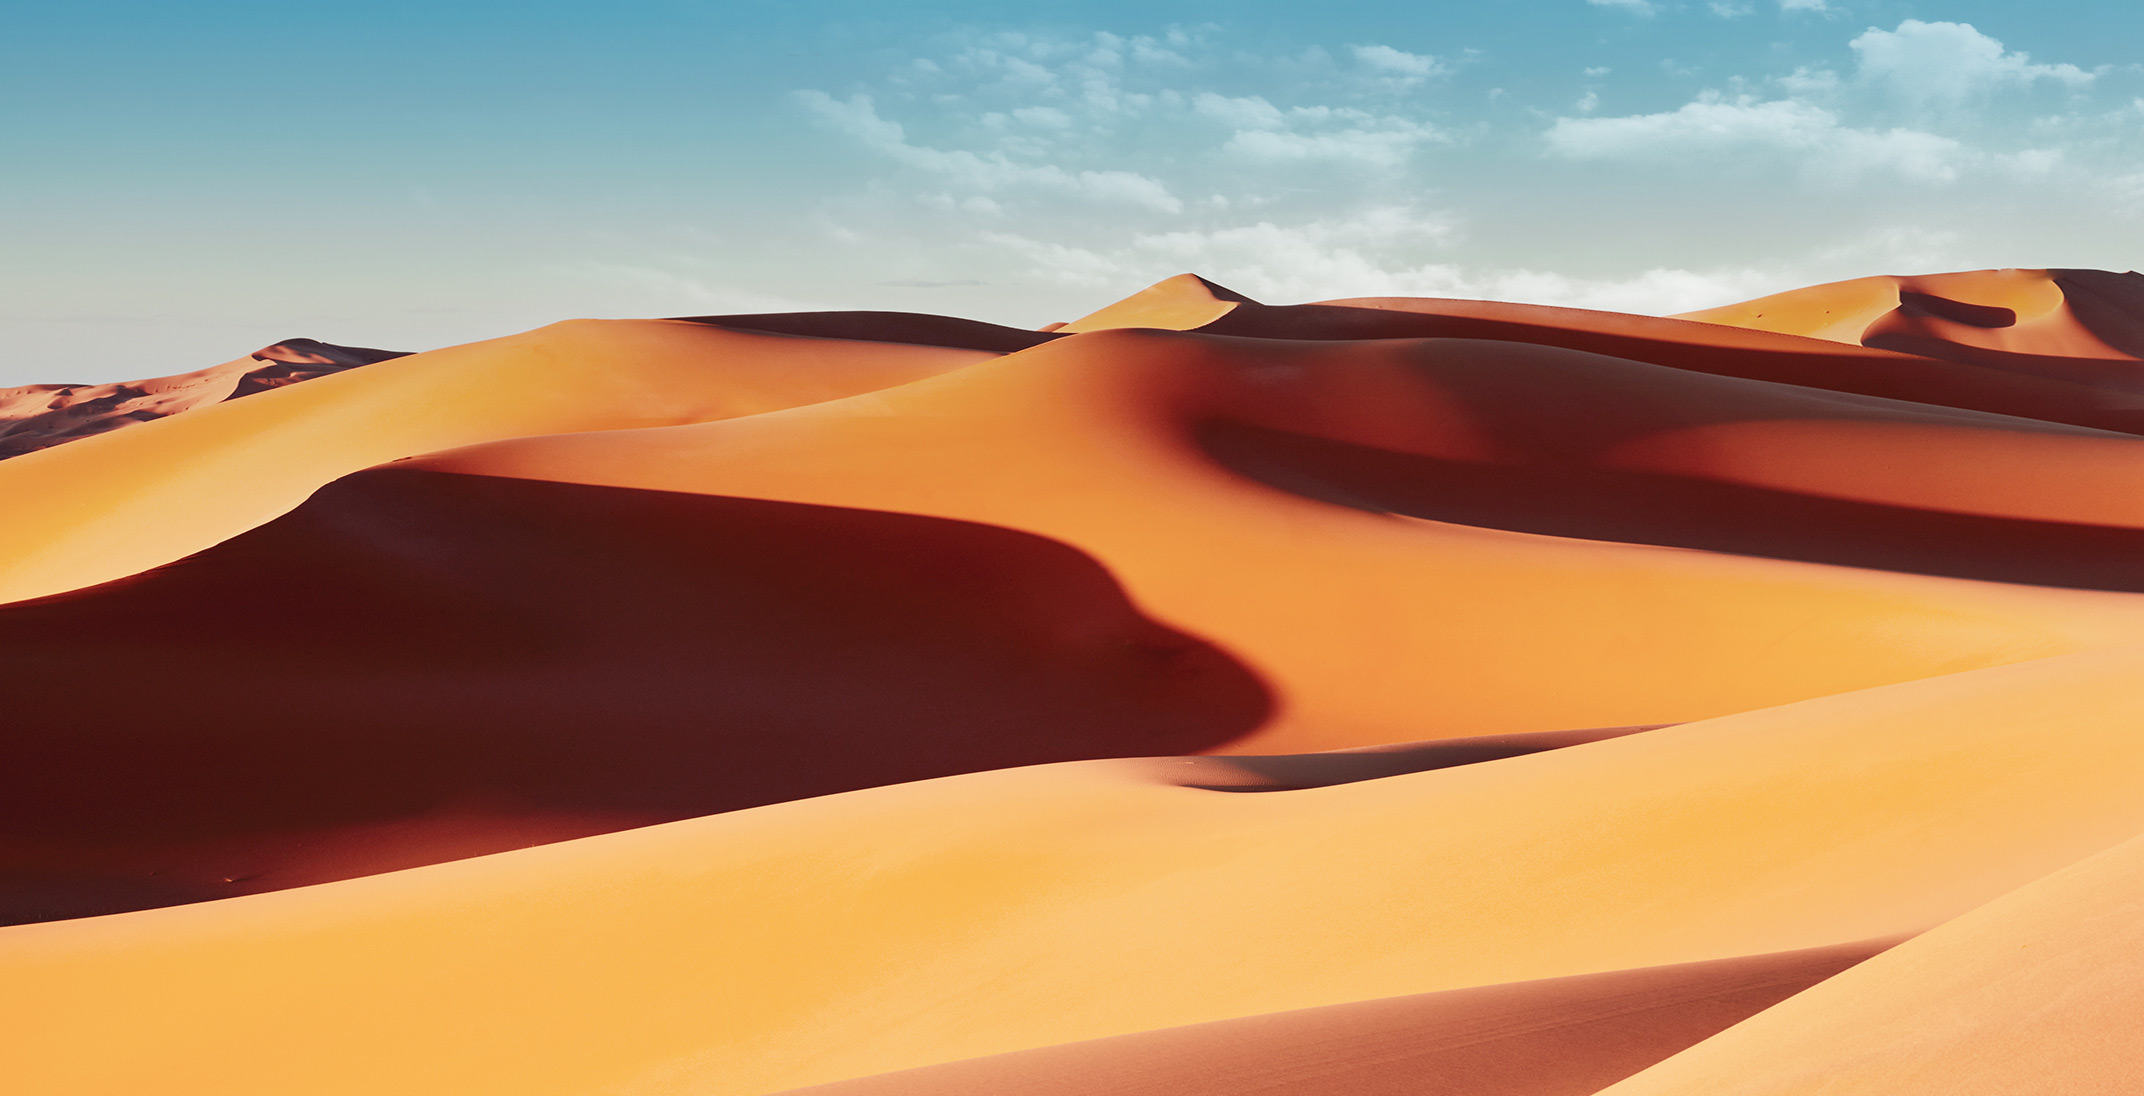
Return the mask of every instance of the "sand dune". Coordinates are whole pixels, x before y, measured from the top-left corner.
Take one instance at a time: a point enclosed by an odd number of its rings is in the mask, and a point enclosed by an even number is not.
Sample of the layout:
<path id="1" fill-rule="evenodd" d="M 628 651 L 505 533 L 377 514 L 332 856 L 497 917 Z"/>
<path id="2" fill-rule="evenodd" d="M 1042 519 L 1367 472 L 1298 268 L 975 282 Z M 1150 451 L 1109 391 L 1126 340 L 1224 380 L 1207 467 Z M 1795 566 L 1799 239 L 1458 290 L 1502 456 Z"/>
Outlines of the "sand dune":
<path id="1" fill-rule="evenodd" d="M 1353 340 L 1399 338 L 1469 338 L 1557 346 L 1694 371 L 2013 415 L 2129 433 L 2144 431 L 2144 392 L 2136 375 L 2114 363 L 2061 357 L 2047 353 L 1952 352 L 1953 344 L 1937 360 L 1915 353 L 1852 345 L 1815 337 L 1827 328 L 1802 322 L 1765 326 L 1735 323 L 1750 314 L 1729 309 L 1664 318 L 1531 305 L 1434 299 L 1366 298 L 1277 307 L 1248 302 L 1240 295 L 1189 276 L 1171 279 L 1077 323 L 1083 329 L 1153 327 L 1279 339 Z M 2138 276 L 2068 271 L 2093 289 L 2076 297 L 2104 330 L 2139 346 L 2132 318 L 2144 302 Z M 1853 302 L 1869 295 L 1855 283 L 1842 283 Z M 1821 295 L 1809 307 L 1833 302 Z"/>
<path id="2" fill-rule="evenodd" d="M 0 663 L 10 671 L 0 798 L 0 1090 L 29 1092 L 426 1093 L 601 1096 L 1047 1092 L 1583 1094 L 2119 1090 L 2134 1052 L 2134 888 L 2144 816 L 2144 298 L 2139 275 L 2053 269 L 1862 279 L 1668 319 L 1513 304 L 1384 298 L 1270 306 L 1188 274 L 1041 332 L 914 313 L 841 312 L 573 323 L 409 356 L 291 339 L 238 362 L 156 382 L 11 389 L 0 481 Z"/>
<path id="3" fill-rule="evenodd" d="M 2133 1091 L 2144 1043 L 2144 886 L 2144 838 L 2137 839 L 2021 889 L 1937 929 L 1887 961 L 1840 979 L 1606 1092 L 1619 1096 L 1679 1093 L 1740 1094 L 1804 1092 L 1931 1094 Z"/>
<path id="4" fill-rule="evenodd" d="M 1938 579 L 1934 575 L 2135 590 L 2130 533 L 2104 527 L 2134 514 L 2126 469 L 2086 487 L 2068 463 L 2029 455 L 2049 446 L 2116 468 L 2136 443 L 2124 437 L 1730 379 L 1544 347 L 1452 339 L 1326 344 L 1133 331 L 1082 334 L 892 392 L 705 426 L 509 441 L 426 456 L 412 468 L 889 510 L 1004 526 L 1061 541 L 1094 556 L 1155 619 L 1209 640 L 1254 668 L 1277 694 L 1274 722 L 1235 748 L 1283 752 L 1435 737 L 1688 720 L 1889 682 L 2129 641 L 2136 599 Z M 1738 501 L 1741 543 L 1770 535 L 1786 560 L 1690 551 L 1685 529 L 1719 494 Z M 1767 447 L 1801 451 L 1738 483 L 1735 470 L 1708 479 L 1718 437 L 1740 438 L 1742 466 L 1762 465 Z M 1869 505 L 1808 503 L 1815 513 L 1771 513 L 1787 483 Z M 1372 450 L 1370 467 L 1314 468 L 1321 440 Z M 2005 454 L 2022 482 L 1958 474 L 1992 447 Z M 1574 482 L 1599 516 L 1544 525 L 1541 506 L 1568 518 Z M 1920 530 L 1957 521 L 1993 536 L 1929 540 Z M 2010 554 L 2013 537 L 2062 544 L 2047 560 Z M 1839 461 L 1840 435 L 1854 436 L 1862 452 Z M 1955 511 L 1976 509 L 2006 521 L 1966 522 Z M 1315 453 L 1271 443 L 1305 437 Z"/>
<path id="5" fill-rule="evenodd" d="M 12 1066 L 30 1091 L 104 1091 L 147 1083 L 265 1091 L 657 1092 L 756 1093 L 1084 1039 L 1360 1000 L 1825 946 L 1923 930 L 2144 829 L 2137 653 L 2124 650 L 1979 671 L 1486 762 L 1300 791 L 1245 794 L 1184 787 L 1156 760 L 1018 768 L 853 792 L 367 878 L 122 916 L 19 926 L 0 933 L 0 1007 L 27 1047 Z M 125 1054 L 109 1048 L 113 1029 L 130 1033 Z"/>
<path id="6" fill-rule="evenodd" d="M 379 361 L 405 356 L 400 352 L 338 346 L 300 338 L 276 343 L 240 360 L 181 375 L 132 382 L 79 385 L 44 384 L 0 390 L 0 460 L 126 426 Z"/>
<path id="7" fill-rule="evenodd" d="M 1016 1092 L 1047 1096 L 1284 1092 L 1306 1096 L 1410 1096 L 1445 1093 L 1473 1096 L 1585 1096 L 1881 951 L 1884 942 L 1487 987 L 1341 1005 L 1156 1031 L 970 1060 L 798 1090 L 797 1096 L 955 1096 Z"/>
<path id="8" fill-rule="evenodd" d="M 285 512 L 324 483 L 356 469 L 436 449 L 493 438 L 701 421 L 866 391 L 973 363 L 987 352 L 755 334 L 678 321 L 574 321 L 518 336 L 417 354 L 287 387 L 0 463 L 0 491 L 16 502 L 0 536 L 0 600 L 21 600 L 119 578 L 199 550 Z"/>
<path id="9" fill-rule="evenodd" d="M 31 763 L 0 777 L 0 806 L 30 835 L 8 843 L 12 921 L 76 916 L 290 886 L 833 792 L 1009 766 L 1143 754 L 1298 752 L 1406 741 L 1688 721 L 1859 688 L 2131 642 L 2144 618 L 2144 466 L 2130 437 L 1699 374 L 1548 347 L 1446 339 L 1330 345 L 1112 330 L 1073 336 L 888 391 L 701 425 L 554 435 L 453 450 L 338 479 L 289 515 L 162 569 L 73 594 L 0 608 L 0 654 L 55 682 L 120 676 L 127 693 L 43 692 L 19 699 L 0 740 Z"/>
<path id="10" fill-rule="evenodd" d="M 2082 270 L 1998 270 L 1909 277 L 1873 277 L 1812 287 L 1683 315 L 1684 319 L 1891 349 L 1959 361 L 2002 362 L 2009 355 L 2134 361 L 2144 357 L 2144 274 Z"/>

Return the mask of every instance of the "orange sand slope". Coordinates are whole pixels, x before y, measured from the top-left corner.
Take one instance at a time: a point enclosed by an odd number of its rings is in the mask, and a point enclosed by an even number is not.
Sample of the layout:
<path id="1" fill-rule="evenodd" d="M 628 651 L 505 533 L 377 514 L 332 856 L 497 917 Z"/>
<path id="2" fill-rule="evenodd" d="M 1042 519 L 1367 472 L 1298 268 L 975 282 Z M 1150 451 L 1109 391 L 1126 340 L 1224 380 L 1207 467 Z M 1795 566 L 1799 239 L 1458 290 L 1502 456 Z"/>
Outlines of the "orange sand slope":
<path id="1" fill-rule="evenodd" d="M 1076 1096 L 1094 1092 L 1162 1096 L 1217 1087 L 1243 1091 L 1282 1091 L 1310 1096 L 1415 1096 L 1422 1093 L 1465 1093 L 1471 1096 L 1589 1094 L 1824 979 L 1878 951 L 1881 945 L 1864 944 L 1630 971 L 1621 971 L 1346 1004 L 1155 1031 L 938 1065 L 794 1091 L 797 1096 L 944 1096 L 1016 1092 L 1042 1096 Z"/>
<path id="2" fill-rule="evenodd" d="M 2004 361 L 2006 355 L 2134 361 L 2144 357 L 2144 318 L 2137 313 L 2137 301 L 2144 296 L 2144 274 L 2081 270 L 1999 270 L 1907 277 L 1874 277 L 1813 287 L 1683 315 L 1684 319 L 1904 351 L 1963 361 Z"/>
<path id="3" fill-rule="evenodd" d="M 2144 654 L 2122 650 L 1985 670 L 1463 766 L 1297 791 L 1240 793 L 1183 787 L 1166 761 L 1107 761 L 1013 769 L 809 799 L 392 874 L 135 914 L 22 926 L 0 931 L 0 1008 L 25 1047 L 10 1063 L 26 1091 L 113 1091 L 153 1072 L 167 1086 L 233 1092 L 764 1092 L 1008 1051 L 1358 1000 L 1771 953 L 1914 933 L 2144 830 L 2144 743 L 2134 734 L 2144 703 L 2130 688 Z"/>
<path id="4" fill-rule="evenodd" d="M 1998 271 L 1838 283 L 1676 319 L 1477 302 L 1380 298 L 1273 307 L 1187 274 L 1043 333 L 937 316 L 865 312 L 583 322 L 402 357 L 295 342 L 157 387 L 37 388 L 50 446 L 0 463 L 0 659 L 12 672 L 0 752 L 0 1090 L 34 1092 L 657 1094 L 1092 1092 L 1597 1093 L 2104 1090 L 2123 1076 L 2144 1005 L 2125 986 L 2144 802 L 2144 277 L 2085 271 Z"/>
<path id="5" fill-rule="evenodd" d="M 0 528 L 0 601 L 35 597 L 120 578 L 200 550 L 286 511 L 329 480 L 367 466 L 453 445 L 503 437 L 691 422 L 763 411 L 880 388 L 988 358 L 985 351 L 758 334 L 681 321 L 572 321 L 518 336 L 402 357 L 0 462 L 0 490 L 11 502 L 10 521 Z"/>

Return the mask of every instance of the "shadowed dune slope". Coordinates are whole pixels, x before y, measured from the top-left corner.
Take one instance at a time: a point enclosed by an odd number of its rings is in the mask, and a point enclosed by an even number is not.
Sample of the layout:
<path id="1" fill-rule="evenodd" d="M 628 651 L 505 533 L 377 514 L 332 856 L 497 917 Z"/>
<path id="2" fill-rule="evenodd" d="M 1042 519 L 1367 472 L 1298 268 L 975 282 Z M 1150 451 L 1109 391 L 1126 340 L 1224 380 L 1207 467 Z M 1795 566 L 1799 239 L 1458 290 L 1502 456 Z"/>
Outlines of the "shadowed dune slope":
<path id="1" fill-rule="evenodd" d="M 2141 606 L 2134 596 L 1949 581 L 1907 571 L 2133 590 L 2140 586 L 2131 524 L 2144 516 L 2136 439 L 2066 427 L 1718 377 L 1552 348 L 1453 339 L 1325 344 L 1120 330 L 1080 335 L 892 392 L 721 424 L 503 442 L 428 456 L 413 464 L 439 470 L 920 513 L 1022 530 L 1075 546 L 1098 560 L 1155 619 L 1208 638 L 1246 663 L 1276 691 L 1276 719 L 1231 752 L 1294 752 L 1424 738 L 1688 720 L 1889 682 L 2131 641 Z M 1816 562 L 1900 566 L 1896 574 L 1689 551 L 1691 529 L 1723 495 L 1757 514 L 1783 490 L 1810 497 L 1776 553 Z M 1314 437 L 1383 454 L 1371 477 L 1294 476 L 1306 463 L 1287 450 L 1211 453 L 1198 440 L 1217 425 Z M 2053 562 L 2017 562 L 1975 541 L 1925 543 L 1918 558 L 1894 550 L 1923 525 L 1974 524 L 1959 513 L 2062 550 Z M 1571 480 L 1614 488 L 1596 499 L 1560 489 L 1536 499 L 1503 486 Z"/>
<path id="2" fill-rule="evenodd" d="M 1141 617 L 1104 570 L 1077 551 L 1032 535 L 930 517 L 385 468 L 338 480 L 294 513 L 196 556 L 129 580 L 0 610 L 0 660 L 27 679 L 58 682 L 126 681 L 128 687 L 17 690 L 0 741 L 13 762 L 0 775 L 0 918 L 23 921 L 254 892 L 879 784 L 1048 761 L 1201 751 L 1249 733 L 1267 714 L 1264 686 L 1221 651 Z"/>
<path id="3" fill-rule="evenodd" d="M 1614 1096 L 1757 1096 L 1809 1092 L 1895 1096 L 1975 1096 L 2014 1093 L 2119 1093 L 2137 1090 L 2137 1063 L 2144 1058 L 2144 994 L 2144 839 L 2137 839 L 2043 879 L 1937 928 L 1877 965 L 1858 970 L 1607 1091 Z"/>
<path id="4" fill-rule="evenodd" d="M 51 1094 L 211 1087 L 222 1093 L 760 1093 L 1053 1044 L 1362 1000 L 1825 946 L 1919 931 L 2144 830 L 2137 652 L 2105 652 L 1961 674 L 1475 764 L 1300 791 L 1235 795 L 1175 785 L 1151 761 L 1078 763 L 990 772 L 823 797 L 350 881 L 141 913 L 0 929 L 0 1020 L 19 1042 L 1 1069 L 16 1089 Z"/>
<path id="5" fill-rule="evenodd" d="M 1100 1096 L 1195 1096 L 1266 1092 L 1310 1096 L 1586 1096 L 1883 950 L 1888 941 L 1452 991 L 1245 1018 L 1039 1049 L 794 1090 L 792 1096 Z"/>
<path id="6" fill-rule="evenodd" d="M 1053 340 L 1053 334 L 1006 327 L 980 321 L 913 313 L 870 311 L 733 315 L 679 318 L 687 321 L 733 329 L 823 338 L 835 338 L 897 344 L 908 344 L 1009 353 Z"/>
<path id="7" fill-rule="evenodd" d="M 0 601 L 20 600 L 103 582 L 169 562 L 284 513 L 321 484 L 362 467 L 436 449 L 496 438 L 691 422 L 759 412 L 886 387 L 989 358 L 988 352 L 750 333 L 676 321 L 569 321 L 522 335 L 406 356 L 0 462 L 0 495 L 9 499 L 9 520 L 0 526 Z"/>

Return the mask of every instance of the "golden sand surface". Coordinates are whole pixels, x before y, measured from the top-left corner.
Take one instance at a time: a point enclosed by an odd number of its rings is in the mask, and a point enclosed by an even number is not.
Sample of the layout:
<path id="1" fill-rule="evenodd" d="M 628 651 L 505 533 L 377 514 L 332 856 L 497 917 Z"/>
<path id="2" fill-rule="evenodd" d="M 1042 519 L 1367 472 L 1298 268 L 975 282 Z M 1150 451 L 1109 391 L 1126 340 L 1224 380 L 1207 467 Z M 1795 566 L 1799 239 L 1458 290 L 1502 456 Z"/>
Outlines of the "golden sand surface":
<path id="1" fill-rule="evenodd" d="M 2122 1091 L 2140 1048 L 2138 877 L 2144 850 L 2144 276 L 2054 269 L 1858 279 L 1668 319 L 1486 302 L 1378 298 L 1271 307 L 1187 274 L 1041 333 L 941 317 L 862 312 L 570 323 L 406 356 L 293 340 L 234 363 L 158 381 L 9 390 L 34 447 L 0 461 L 0 656 L 11 672 L 0 795 L 0 1091 L 47 1093 L 981 1096 L 1465 1093 L 1501 1096 Z"/>

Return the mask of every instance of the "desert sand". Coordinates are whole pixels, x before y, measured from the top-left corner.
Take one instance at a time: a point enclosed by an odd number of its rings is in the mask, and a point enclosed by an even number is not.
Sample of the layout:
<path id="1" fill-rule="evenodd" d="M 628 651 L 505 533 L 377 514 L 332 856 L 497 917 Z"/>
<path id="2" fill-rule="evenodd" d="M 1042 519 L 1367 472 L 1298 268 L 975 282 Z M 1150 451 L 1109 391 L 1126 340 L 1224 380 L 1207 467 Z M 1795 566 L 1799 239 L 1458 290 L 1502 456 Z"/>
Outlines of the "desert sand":
<path id="1" fill-rule="evenodd" d="M 572 322 L 408 356 L 297 340 L 191 375 L 0 392 L 22 441 L 0 465 L 0 656 L 13 673 L 0 741 L 0 1088 L 26 1092 L 677 1094 L 1467 1093 L 1486 1094 L 2117 1091 L 2137 1053 L 2136 895 L 2144 811 L 2144 275 L 2014 270 L 1859 279 L 1672 318 L 1486 302 L 1385 298 L 1270 306 L 1187 274 L 1041 332 L 944 317 L 862 312 Z"/>

